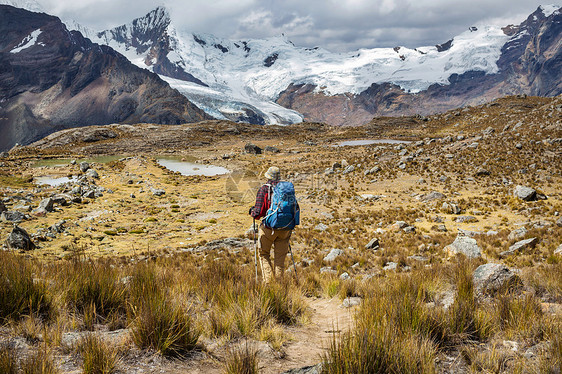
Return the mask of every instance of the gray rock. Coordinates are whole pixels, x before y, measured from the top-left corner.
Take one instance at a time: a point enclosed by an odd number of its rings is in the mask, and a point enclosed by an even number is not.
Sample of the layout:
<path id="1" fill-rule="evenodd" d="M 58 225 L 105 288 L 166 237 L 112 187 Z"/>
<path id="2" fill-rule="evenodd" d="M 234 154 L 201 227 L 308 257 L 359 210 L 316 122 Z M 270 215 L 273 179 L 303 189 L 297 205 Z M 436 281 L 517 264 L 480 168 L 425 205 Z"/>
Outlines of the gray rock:
<path id="1" fill-rule="evenodd" d="M 14 250 L 27 251 L 32 250 L 36 248 L 35 244 L 32 241 L 28 233 L 22 228 L 16 225 L 15 224 L 12 231 L 9 235 L 5 242 L 8 248 Z"/>
<path id="2" fill-rule="evenodd" d="M 348 280 L 350 279 L 350 275 L 346 272 L 343 273 L 339 276 L 340 280 Z"/>
<path id="3" fill-rule="evenodd" d="M 320 273 L 322 274 L 326 273 L 331 274 L 337 274 L 337 271 L 333 269 L 330 267 L 323 267 L 320 269 Z"/>
<path id="4" fill-rule="evenodd" d="M 460 207 L 456 204 L 454 203 L 450 203 L 444 202 L 442 205 L 442 210 L 449 214 L 453 214 L 457 215 L 461 213 L 462 211 Z"/>
<path id="5" fill-rule="evenodd" d="M 88 169 L 86 173 L 89 177 L 96 179 L 99 179 L 99 175 L 96 170 L 92 169 Z"/>
<path id="6" fill-rule="evenodd" d="M 342 304 L 341 306 L 345 308 L 348 308 L 362 304 L 361 303 L 361 298 L 359 297 L 348 297 L 344 299 Z"/>
<path id="7" fill-rule="evenodd" d="M 402 229 L 408 226 L 408 224 L 404 221 L 396 221 L 394 225 L 397 229 Z"/>
<path id="8" fill-rule="evenodd" d="M 465 236 L 458 235 L 454 241 L 454 242 L 449 245 L 445 247 L 446 250 L 454 254 L 462 254 L 469 258 L 476 258 L 481 257 L 482 253 L 481 248 L 477 244 L 476 240 L 472 238 Z"/>
<path id="9" fill-rule="evenodd" d="M 159 189 L 151 188 L 151 191 L 153 195 L 157 196 L 161 196 L 165 194 L 166 193 L 165 190 L 161 189 Z"/>
<path id="10" fill-rule="evenodd" d="M 557 226 L 562 227 L 562 217 L 560 217 L 556 222 Z"/>
<path id="11" fill-rule="evenodd" d="M 374 174 L 375 174 L 381 171 L 381 168 L 378 166 L 374 166 L 374 167 L 365 171 L 365 175 Z"/>
<path id="12" fill-rule="evenodd" d="M 437 227 L 437 231 L 442 232 L 446 232 L 448 231 L 446 227 L 447 226 L 443 224 L 439 224 Z"/>
<path id="13" fill-rule="evenodd" d="M 555 255 L 562 255 L 562 244 L 560 244 L 556 250 L 554 252 Z"/>
<path id="14" fill-rule="evenodd" d="M 461 223 L 472 222 L 478 222 L 478 220 L 476 217 L 472 216 L 460 216 L 456 218 L 455 217 L 455 222 Z"/>
<path id="15" fill-rule="evenodd" d="M 79 166 L 81 171 L 84 173 L 90 168 L 90 167 L 89 163 L 85 162 L 81 162 Z"/>
<path id="16" fill-rule="evenodd" d="M 416 229 L 415 228 L 414 226 L 407 226 L 402 229 L 405 233 L 414 233 Z"/>
<path id="17" fill-rule="evenodd" d="M 333 163 L 332 168 L 333 169 L 338 169 L 342 167 L 342 164 L 341 163 L 336 161 L 336 162 Z"/>
<path id="18" fill-rule="evenodd" d="M 494 263 L 488 263 L 480 266 L 473 272 L 473 281 L 476 293 L 480 295 L 493 295 L 499 292 L 503 292 L 517 288 L 521 286 L 522 282 L 518 275 L 502 264 Z"/>
<path id="19" fill-rule="evenodd" d="M 424 256 L 416 255 L 412 255 L 407 258 L 413 260 L 417 261 L 424 262 L 425 262 L 429 260 L 430 259 Z"/>
<path id="20" fill-rule="evenodd" d="M 67 194 L 56 194 L 51 197 L 54 203 L 58 204 L 62 206 L 67 206 L 71 204 L 72 202 L 72 196 L 71 196 Z"/>
<path id="21" fill-rule="evenodd" d="M 398 266 L 398 264 L 394 262 L 388 262 L 383 268 L 383 270 L 396 270 Z"/>
<path id="22" fill-rule="evenodd" d="M 15 223 L 23 221 L 26 217 L 25 214 L 18 211 L 3 211 L 0 216 L 0 219 L 4 222 L 11 222 Z"/>
<path id="23" fill-rule="evenodd" d="M 353 172 L 355 170 L 355 166 L 354 165 L 350 165 L 346 167 L 342 173 L 343 174 L 347 174 Z"/>
<path id="24" fill-rule="evenodd" d="M 475 173 L 476 176 L 486 176 L 490 175 L 490 173 L 487 169 L 481 168 L 479 168 Z"/>
<path id="25" fill-rule="evenodd" d="M 300 368 L 288 370 L 280 374 L 321 374 L 323 371 L 323 367 L 322 363 L 312 366 L 308 366 Z"/>
<path id="26" fill-rule="evenodd" d="M 537 199 L 537 191 L 532 188 L 524 186 L 518 185 L 517 185 L 513 192 L 515 196 L 525 201 L 533 201 Z"/>
<path id="27" fill-rule="evenodd" d="M 331 250 L 327 256 L 325 256 L 323 260 L 327 262 L 331 262 L 335 260 L 339 256 L 344 254 L 344 251 L 340 249 L 335 248 Z"/>
<path id="28" fill-rule="evenodd" d="M 246 153 L 253 154 L 262 154 L 262 149 L 256 145 L 249 143 L 244 146 L 244 150 Z"/>
<path id="29" fill-rule="evenodd" d="M 430 201 L 432 201 L 442 199 L 446 197 L 445 195 L 441 193 L 436 191 L 432 191 L 432 192 L 422 196 L 420 200 L 425 202 Z"/>
<path id="30" fill-rule="evenodd" d="M 508 239 L 511 240 L 522 238 L 524 237 L 528 230 L 524 227 L 521 227 L 517 229 L 510 232 L 509 236 L 508 234 Z"/>
<path id="31" fill-rule="evenodd" d="M 314 230 L 319 231 L 324 231 L 328 229 L 328 226 L 327 225 L 323 223 L 319 223 L 319 224 L 315 226 Z"/>
<path id="32" fill-rule="evenodd" d="M 369 241 L 369 242 L 365 247 L 366 249 L 370 249 L 377 250 L 381 247 L 380 246 L 379 238 L 374 238 Z"/>
<path id="33" fill-rule="evenodd" d="M 43 210 L 48 212 L 52 212 L 54 209 L 54 200 L 51 198 L 44 198 L 40 203 L 37 209 L 35 210 Z"/>
<path id="34" fill-rule="evenodd" d="M 519 241 L 510 246 L 508 250 L 500 253 L 500 257 L 506 257 L 526 249 L 533 248 L 534 248 L 539 241 L 539 239 L 535 237 L 531 238 Z"/>
<path id="35" fill-rule="evenodd" d="M 273 146 L 266 146 L 264 149 L 265 152 L 274 153 L 280 153 L 280 150 L 277 148 Z"/>
<path id="36" fill-rule="evenodd" d="M 88 198 L 92 198 L 92 199 L 96 197 L 95 192 L 94 190 L 90 190 L 85 192 L 84 192 L 82 196 Z"/>

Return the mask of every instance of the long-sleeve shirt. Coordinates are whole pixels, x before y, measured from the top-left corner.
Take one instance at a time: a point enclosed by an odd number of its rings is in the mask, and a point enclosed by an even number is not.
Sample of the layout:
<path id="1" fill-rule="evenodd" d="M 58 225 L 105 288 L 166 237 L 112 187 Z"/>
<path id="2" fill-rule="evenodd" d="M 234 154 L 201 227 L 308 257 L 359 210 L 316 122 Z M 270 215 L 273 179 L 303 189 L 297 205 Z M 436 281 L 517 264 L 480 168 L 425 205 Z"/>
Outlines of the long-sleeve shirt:
<path id="1" fill-rule="evenodd" d="M 271 190 L 279 181 L 268 180 L 267 183 L 261 186 L 257 193 L 256 200 L 255 204 L 251 211 L 250 215 L 256 219 L 260 219 L 264 217 L 266 213 L 269 208 L 270 200 L 270 195 Z"/>

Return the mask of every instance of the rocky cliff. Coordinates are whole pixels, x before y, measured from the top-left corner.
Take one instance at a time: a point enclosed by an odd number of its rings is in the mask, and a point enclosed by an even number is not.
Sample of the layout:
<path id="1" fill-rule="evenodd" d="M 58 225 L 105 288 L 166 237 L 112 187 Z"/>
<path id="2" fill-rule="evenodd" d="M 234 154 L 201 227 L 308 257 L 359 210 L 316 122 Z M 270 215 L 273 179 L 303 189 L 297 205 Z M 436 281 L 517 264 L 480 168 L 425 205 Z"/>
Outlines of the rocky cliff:
<path id="1" fill-rule="evenodd" d="M 5 150 L 17 143 L 27 144 L 57 130 L 73 127 L 114 123 L 130 123 L 147 122 L 161 124 L 176 124 L 199 121 L 210 118 L 155 74 L 135 66 L 124 57 L 109 47 L 95 44 L 75 31 L 68 31 L 58 18 L 41 13 L 36 13 L 0 4 L 0 134 L 0 149 Z"/>

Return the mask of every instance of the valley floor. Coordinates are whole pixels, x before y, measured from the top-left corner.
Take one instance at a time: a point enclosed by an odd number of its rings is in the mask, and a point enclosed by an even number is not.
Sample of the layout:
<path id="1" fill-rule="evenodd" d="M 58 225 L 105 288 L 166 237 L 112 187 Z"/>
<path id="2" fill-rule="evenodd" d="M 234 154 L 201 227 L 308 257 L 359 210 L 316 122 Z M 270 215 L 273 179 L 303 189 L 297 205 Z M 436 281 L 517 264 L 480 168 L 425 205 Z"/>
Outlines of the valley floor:
<path id="1" fill-rule="evenodd" d="M 98 331 L 119 358 L 117 372 L 225 372 L 225 366 L 248 341 L 255 352 L 261 373 L 276 373 L 324 362 L 339 363 L 332 353 L 345 351 L 346 331 L 370 331 L 362 322 L 380 320 L 377 307 L 388 302 L 387 317 L 393 315 L 394 293 L 410 294 L 394 282 L 414 282 L 421 287 L 413 299 L 422 321 L 431 317 L 442 322 L 429 333 L 413 322 L 393 333 L 424 357 L 382 350 L 397 362 L 417 362 L 416 367 L 439 372 L 559 372 L 562 366 L 559 334 L 562 315 L 562 99 L 506 98 L 490 104 L 429 117 L 376 119 L 367 126 L 341 129 L 314 124 L 264 128 L 218 121 L 183 126 L 119 125 L 66 130 L 27 147 L 16 149 L 1 160 L 0 195 L 6 210 L 0 223 L 0 238 L 7 239 L 16 223 L 28 232 L 37 248 L 0 261 L 3 265 L 25 261 L 34 277 L 43 281 L 57 316 L 40 317 L 23 308 L 18 316 L 1 314 L 0 346 L 9 346 L 26 356 L 46 348 L 61 372 L 81 372 L 85 355 L 80 343 L 91 330 Z M 259 308 L 271 292 L 254 283 L 252 222 L 247 213 L 270 165 L 280 166 L 284 178 L 295 184 L 303 217 L 291 240 L 300 283 L 295 282 L 293 266 L 287 258 L 286 289 L 281 304 L 287 307 L 287 315 L 271 314 L 272 304 Z M 143 302 L 135 292 L 135 281 L 141 265 L 150 263 L 162 283 L 162 293 L 173 304 L 190 311 L 199 331 L 198 348 L 181 357 L 162 355 L 153 347 L 142 347 L 132 335 L 137 330 Z M 94 263 L 124 285 L 123 310 L 102 312 L 96 300 L 93 312 L 70 295 L 78 277 L 75 263 Z M 214 176 L 187 176 L 167 170 L 157 162 L 161 156 L 227 168 L 231 173 Z M 479 265 L 499 263 L 518 280 L 489 291 L 474 274 Z M 35 185 L 33 179 L 41 176 L 82 178 L 57 187 Z M 408 142 L 337 146 L 341 140 L 390 139 Z M 462 329 L 453 315 L 464 304 L 472 317 Z M 470 274 L 470 303 L 462 304 L 463 274 Z M 245 320 L 236 317 L 255 307 L 257 311 Z M 404 371 L 409 366 L 389 366 L 378 369 Z M 259 146 L 264 153 L 253 154 L 247 143 Z M 81 160 L 88 160 L 90 171 L 81 171 Z M 208 282 L 201 275 L 216 272 Z"/>

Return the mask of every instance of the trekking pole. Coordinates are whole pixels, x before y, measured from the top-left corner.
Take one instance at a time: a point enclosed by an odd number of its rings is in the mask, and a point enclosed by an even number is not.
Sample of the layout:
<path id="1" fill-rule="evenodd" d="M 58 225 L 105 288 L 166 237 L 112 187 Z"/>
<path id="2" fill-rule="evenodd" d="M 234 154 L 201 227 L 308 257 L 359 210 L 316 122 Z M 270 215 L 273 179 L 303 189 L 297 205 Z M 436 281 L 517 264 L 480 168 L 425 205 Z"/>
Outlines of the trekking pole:
<path id="1" fill-rule="evenodd" d="M 257 262 L 258 258 L 257 251 L 256 229 L 255 217 L 254 219 L 253 217 L 253 232 L 254 248 L 254 252 L 255 272 L 255 276 L 256 284 L 258 281 L 258 271 Z"/>
<path id="2" fill-rule="evenodd" d="M 298 276 L 296 266 L 295 264 L 293 255 L 291 246 L 289 243 L 289 250 L 295 273 L 295 276 L 297 284 L 299 284 Z"/>

